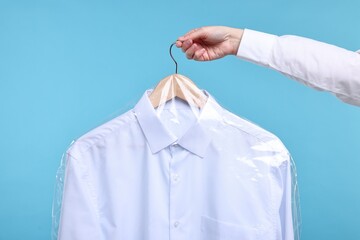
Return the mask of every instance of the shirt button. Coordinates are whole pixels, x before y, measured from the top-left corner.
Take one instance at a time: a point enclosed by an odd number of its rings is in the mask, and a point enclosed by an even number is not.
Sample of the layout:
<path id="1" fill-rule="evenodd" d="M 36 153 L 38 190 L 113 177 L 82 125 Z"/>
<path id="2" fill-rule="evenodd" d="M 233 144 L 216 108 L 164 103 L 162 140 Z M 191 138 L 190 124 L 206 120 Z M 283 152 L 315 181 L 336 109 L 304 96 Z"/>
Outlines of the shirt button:
<path id="1" fill-rule="evenodd" d="M 177 228 L 178 228 L 180 224 L 181 223 L 177 221 L 175 222 L 174 223 L 174 227 Z"/>
<path id="2" fill-rule="evenodd" d="M 178 182 L 180 177 L 179 176 L 178 174 L 173 174 L 173 180 L 174 182 Z"/>
<path id="3" fill-rule="evenodd" d="M 171 144 L 172 147 L 177 148 L 179 146 L 177 142 L 175 142 Z"/>

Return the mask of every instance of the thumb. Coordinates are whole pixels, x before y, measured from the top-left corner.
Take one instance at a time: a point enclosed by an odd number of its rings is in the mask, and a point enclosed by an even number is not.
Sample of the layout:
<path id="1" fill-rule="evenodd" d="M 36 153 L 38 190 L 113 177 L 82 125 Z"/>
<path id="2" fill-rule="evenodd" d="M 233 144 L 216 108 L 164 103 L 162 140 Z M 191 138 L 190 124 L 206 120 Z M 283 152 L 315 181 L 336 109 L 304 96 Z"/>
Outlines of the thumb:
<path id="1" fill-rule="evenodd" d="M 190 31 L 184 35 L 178 38 L 178 40 L 183 42 L 184 41 L 189 40 L 187 39 L 191 39 L 193 40 L 206 38 L 206 32 L 204 27 L 200 27 L 202 28 L 197 28 Z"/>

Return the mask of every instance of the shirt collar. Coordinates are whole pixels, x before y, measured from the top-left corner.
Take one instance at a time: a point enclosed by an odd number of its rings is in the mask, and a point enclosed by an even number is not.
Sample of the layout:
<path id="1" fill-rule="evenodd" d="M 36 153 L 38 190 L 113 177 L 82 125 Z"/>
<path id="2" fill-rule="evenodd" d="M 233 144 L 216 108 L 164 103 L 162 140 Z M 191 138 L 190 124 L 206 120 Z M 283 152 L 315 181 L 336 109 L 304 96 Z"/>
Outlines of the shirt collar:
<path id="1" fill-rule="evenodd" d="M 205 155 L 206 150 L 211 141 L 210 132 L 210 128 L 222 118 L 222 108 L 207 91 L 203 91 L 208 97 L 208 99 L 201 111 L 197 121 L 187 130 L 185 134 L 178 139 L 175 135 L 168 131 L 159 118 L 149 99 L 148 94 L 153 90 L 147 90 L 134 108 L 133 111 L 145 136 L 152 153 L 156 153 L 172 144 L 176 143 L 191 152 L 203 158 Z"/>

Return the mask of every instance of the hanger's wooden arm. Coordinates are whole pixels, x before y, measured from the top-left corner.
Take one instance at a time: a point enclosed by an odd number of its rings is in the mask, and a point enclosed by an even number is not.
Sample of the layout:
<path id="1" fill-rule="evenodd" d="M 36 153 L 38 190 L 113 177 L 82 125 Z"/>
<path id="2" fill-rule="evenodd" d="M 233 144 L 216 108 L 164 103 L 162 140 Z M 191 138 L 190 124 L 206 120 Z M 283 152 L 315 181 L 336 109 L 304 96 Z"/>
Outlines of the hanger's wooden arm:
<path id="1" fill-rule="evenodd" d="M 176 97 L 177 97 L 185 101 L 190 105 L 194 105 L 201 109 L 205 104 L 207 100 L 207 96 L 188 78 L 182 75 L 178 74 L 174 74 L 169 76 L 168 76 L 161 80 L 150 95 L 149 98 L 154 108 L 159 106 Z"/>

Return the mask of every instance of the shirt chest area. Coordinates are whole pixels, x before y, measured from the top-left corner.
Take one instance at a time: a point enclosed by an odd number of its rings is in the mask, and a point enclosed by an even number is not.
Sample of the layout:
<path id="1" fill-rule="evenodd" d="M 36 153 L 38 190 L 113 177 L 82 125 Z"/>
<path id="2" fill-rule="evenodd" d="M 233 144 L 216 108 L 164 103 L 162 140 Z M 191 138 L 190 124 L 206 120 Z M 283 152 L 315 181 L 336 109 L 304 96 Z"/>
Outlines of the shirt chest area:
<path id="1" fill-rule="evenodd" d="M 189 239 L 185 236 L 198 236 L 193 239 L 201 239 L 202 235 L 214 228 L 214 224 L 228 234 L 234 231 L 246 232 L 244 234 L 256 235 L 269 230 L 272 224 L 272 217 L 275 213 L 273 185 L 273 174 L 268 165 L 247 152 L 237 151 L 232 152 L 213 141 L 209 146 L 206 155 L 202 158 L 190 152 L 175 142 L 156 154 L 152 154 L 149 149 L 144 148 L 134 154 L 128 155 L 121 151 L 106 151 L 102 153 L 101 158 L 92 169 L 99 208 L 104 222 L 111 221 L 119 233 L 138 239 L 135 235 L 139 226 L 146 230 L 149 240 L 153 235 L 155 239 L 165 233 L 169 236 L 177 236 L 181 239 Z M 104 232 L 112 232 L 106 226 Z M 247 230 L 238 230 L 240 225 Z M 239 225 L 233 231 L 233 224 Z M 178 239 L 173 237 L 163 239 Z M 215 232 L 214 236 L 221 233 Z"/>

